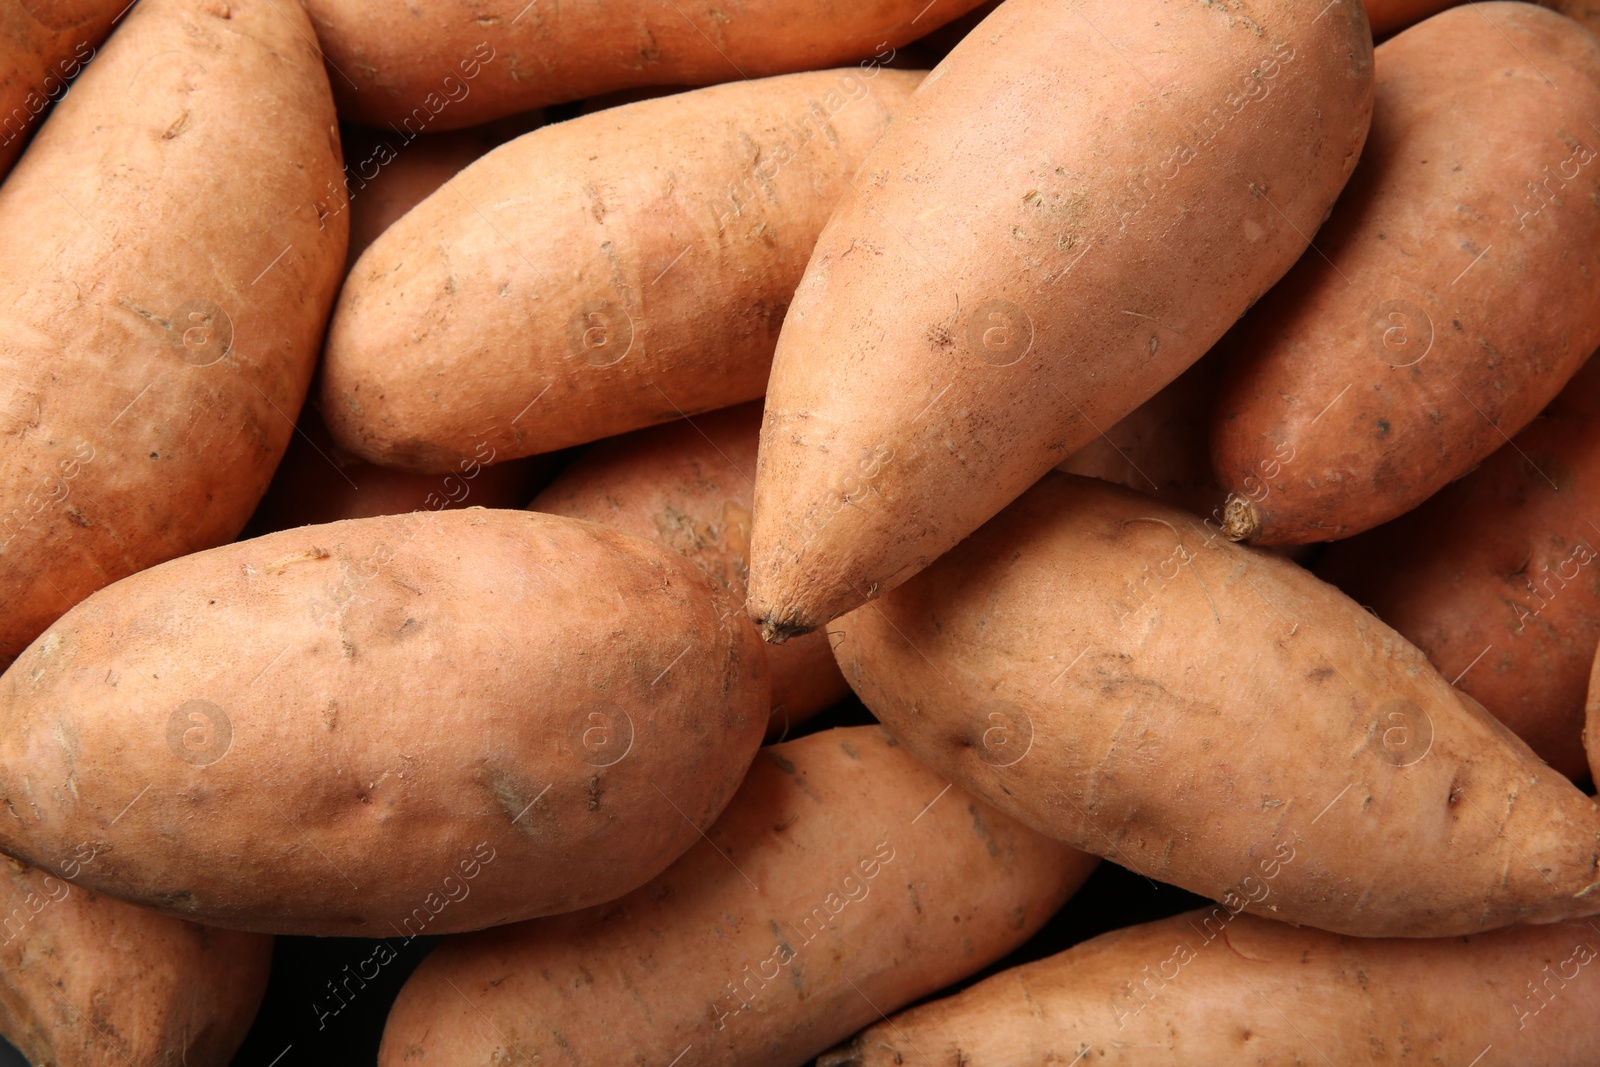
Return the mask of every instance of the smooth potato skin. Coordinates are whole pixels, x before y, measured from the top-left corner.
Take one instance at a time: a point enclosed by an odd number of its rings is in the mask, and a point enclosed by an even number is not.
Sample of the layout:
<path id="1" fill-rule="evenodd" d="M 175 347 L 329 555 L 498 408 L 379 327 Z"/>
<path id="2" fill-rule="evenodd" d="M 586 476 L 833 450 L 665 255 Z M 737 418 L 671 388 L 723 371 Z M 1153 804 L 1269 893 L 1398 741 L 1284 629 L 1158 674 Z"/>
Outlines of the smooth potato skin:
<path id="1" fill-rule="evenodd" d="M 1234 546 L 1177 508 L 1092 480 L 1054 473 L 917 579 L 829 627 L 844 676 L 869 708 L 920 759 L 981 799 L 1056 838 L 1216 900 L 1247 900 L 1251 911 L 1358 936 L 1446 936 L 1526 921 L 1554 921 L 1600 910 L 1587 891 L 1600 877 L 1600 818 L 1589 800 L 1483 710 L 1469 706 L 1404 639 L 1302 568 L 1266 552 Z"/>
<path id="2" fill-rule="evenodd" d="M 1600 535 L 1590 523 L 1593 502 L 1600 499 L 1600 362 L 1590 360 L 1539 418 L 1468 476 L 1448 486 L 1410 513 L 1365 534 L 1330 546 L 1317 562 L 1316 573 L 1374 612 L 1420 648 L 1443 676 L 1484 705 L 1559 772 L 1576 779 L 1586 770 L 1582 736 L 1588 678 L 1600 632 Z"/>
<path id="3" fill-rule="evenodd" d="M 691 1044 L 695 1063 L 715 1067 L 797 1067 L 885 1011 L 931 993 L 1003 956 L 1039 928 L 1094 869 L 1094 859 L 1057 844 L 947 786 L 876 726 L 828 730 L 764 750 L 726 812 L 701 842 L 653 882 L 619 901 L 576 914 L 448 940 L 410 977 L 389 1017 L 379 1058 L 380 1067 L 480 1067 L 511 1062 L 664 1063 Z"/>
<path id="4" fill-rule="evenodd" d="M 684 852 L 733 795 L 767 724 L 767 679 L 759 645 L 698 567 L 669 550 L 587 522 L 523 512 L 467 509 L 299 528 L 197 554 L 133 576 L 85 601 L 37 641 L 0 681 L 0 799 L 16 815 L 0 826 L 0 848 L 44 867 L 79 841 L 111 846 L 80 878 L 91 888 L 216 925 L 273 932 L 384 937 L 417 932 L 405 923 L 422 906 L 428 934 L 478 928 L 588 906 L 634 890 Z M 482 864 L 463 891 L 457 869 L 474 855 Z"/>
<path id="5" fill-rule="evenodd" d="M 1600 342 L 1600 140 L 1588 123 L 1600 110 L 1600 42 L 1568 20 L 1523 3 L 1478 3 L 1444 12 L 1386 42 L 1376 52 L 1377 98 L 1372 133 L 1361 165 L 1310 253 L 1250 314 L 1231 340 L 1228 373 L 1214 423 L 1212 452 L 1219 479 L 1235 498 L 1229 536 L 1264 543 L 1301 543 L 1345 538 L 1401 515 L 1474 467 L 1536 416 Z"/>
<path id="6" fill-rule="evenodd" d="M 736 604 L 743 605 L 747 587 L 751 499 L 762 410 L 758 402 L 668 424 L 598 443 L 571 464 L 531 502 L 529 509 L 602 523 L 643 538 L 659 541 L 696 561 Z M 767 737 L 775 738 L 850 694 L 823 633 L 767 649 L 772 681 L 772 714 Z"/>
<path id="7" fill-rule="evenodd" d="M 0 180 L 9 172 L 50 104 L 61 97 L 83 66 L 93 58 L 97 47 L 104 41 L 118 15 L 128 6 L 130 0 L 7 0 L 0 4 Z"/>
<path id="8" fill-rule="evenodd" d="M 164 916 L 81 888 L 65 880 L 6 858 L 0 872 L 0 914 L 4 915 L 0 957 L 0 1033 L 33 1064 L 72 1067 L 226 1067 L 244 1039 L 264 994 L 271 960 L 272 938 L 261 935 L 218 930 Z M 67 857 L 70 870 L 99 859 L 90 848 Z"/>
<path id="9" fill-rule="evenodd" d="M 1600 1036 L 1593 1022 L 1600 1007 L 1600 986 L 1592 972 L 1600 947 L 1600 931 L 1591 921 L 1517 927 L 1473 936 L 1425 941 L 1345 937 L 1219 910 L 1200 911 L 1105 934 L 1058 955 L 1000 973 L 953 997 L 920 1005 L 866 1030 L 847 1047 L 819 1059 L 819 1067 L 882 1067 L 915 1063 L 935 1067 L 1032 1067 L 1069 1063 L 1084 1049 L 1083 1062 L 1120 1067 L 1301 1067 L 1312 1063 L 1385 1067 L 1418 1064 L 1538 1065 L 1542 1067 L 1590 1067 L 1600 1059 Z"/>
<path id="10" fill-rule="evenodd" d="M 440 129 L 471 125 L 516 112 L 635 87 L 701 86 L 846 65 L 895 49 L 977 7 L 979 0 L 818 0 L 750 0 L 740 5 L 694 8 L 664 0 L 618 3 L 597 0 L 557 3 L 520 0 L 419 0 L 402 7 L 374 6 L 355 0 L 305 0 L 331 64 L 346 76 L 335 75 L 341 114 L 371 125 L 425 121 Z"/>
<path id="11" fill-rule="evenodd" d="M 1287 0 L 1202 5 L 1176 0 L 1008 0 L 962 40 L 928 78 L 872 154 L 820 237 L 782 329 L 769 386 L 756 495 L 750 610 L 771 641 L 808 631 L 907 579 L 997 512 L 1046 472 L 1177 377 L 1294 262 L 1327 212 L 1360 152 L 1370 106 L 1370 38 L 1359 2 L 1340 0 L 1324 12 Z"/>
<path id="12" fill-rule="evenodd" d="M 167 559 L 233 540 L 248 520 L 282 455 L 309 382 L 345 256 L 346 217 L 325 200 L 338 181 L 341 154 L 326 77 L 301 8 L 269 0 L 143 0 L 75 84 L 0 190 L 0 245 L 12 251 L 0 268 L 0 589 L 0 667 L 8 663 L 60 614 L 98 588 Z"/>
<path id="13" fill-rule="evenodd" d="M 848 70 L 807 73 L 705 89 L 619 106 L 531 132 L 481 158 L 383 234 L 361 257 L 342 293 L 330 330 L 321 386 L 322 412 L 344 448 L 380 465 L 429 473 L 449 470 L 485 441 L 507 459 L 555 450 L 761 397 L 782 318 L 817 235 L 860 163 L 921 78 L 920 72 Z"/>

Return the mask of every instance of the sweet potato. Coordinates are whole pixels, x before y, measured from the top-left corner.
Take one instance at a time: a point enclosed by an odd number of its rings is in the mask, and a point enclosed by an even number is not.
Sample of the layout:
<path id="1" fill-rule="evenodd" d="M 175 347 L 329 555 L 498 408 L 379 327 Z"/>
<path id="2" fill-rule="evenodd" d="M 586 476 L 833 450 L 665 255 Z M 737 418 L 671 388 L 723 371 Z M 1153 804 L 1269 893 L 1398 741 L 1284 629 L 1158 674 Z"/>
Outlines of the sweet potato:
<path id="1" fill-rule="evenodd" d="M 918 72 L 817 71 L 706 89 L 620 106 L 534 131 L 490 153 L 408 214 L 367 249 L 344 288 L 330 331 L 321 389 L 323 416 L 344 448 L 380 465 L 429 473 L 450 470 L 484 441 L 507 459 L 562 448 L 762 396 L 779 327 L 816 235 L 862 159 L 919 81 Z"/>
<path id="2" fill-rule="evenodd" d="M 694 1064 L 721 1067 L 797 1067 L 854 1030 L 987 965 L 1027 939 L 1089 875 L 1094 862 L 950 788 L 876 726 L 824 731 L 763 751 L 731 805 L 707 836 L 659 878 L 622 900 L 578 913 L 447 940 L 404 986 L 387 1024 L 379 1060 L 381 1067 L 516 1063 L 665 1064 L 692 1045 Z"/>
<path id="3" fill-rule="evenodd" d="M 1558 771 L 1575 778 L 1586 770 L 1582 734 L 1588 677 L 1600 633 L 1600 532 L 1589 519 L 1600 496 L 1600 362 L 1590 361 L 1540 417 L 1469 476 L 1446 487 L 1415 510 L 1368 533 L 1328 547 L 1315 570 L 1417 645 L 1446 678 L 1485 706 Z"/>
<path id="4" fill-rule="evenodd" d="M 437 130 L 470 125 L 515 112 L 635 87 L 702 86 L 871 61 L 977 7 L 980 0 L 871 0 L 866 4 L 841 0 L 752 0 L 737 6 L 694 8 L 670 2 L 561 4 L 542 0 L 417 0 L 402 7 L 375 7 L 360 0 L 306 0 L 334 74 L 341 115 L 372 125 L 427 125 Z"/>
<path id="5" fill-rule="evenodd" d="M 1290 921 L 1363 936 L 1445 936 L 1526 921 L 1554 921 L 1600 910 L 1600 892 L 1583 896 L 1600 878 L 1600 820 L 1594 804 L 1490 716 L 1450 687 L 1402 637 L 1297 565 L 1209 533 L 1199 519 L 1125 489 L 1054 473 L 922 575 L 829 628 L 844 675 L 872 712 L 920 758 L 961 787 L 1049 835 L 1191 891 Z"/>
<path id="6" fill-rule="evenodd" d="M 603 441 L 578 458 L 528 505 L 533 510 L 599 522 L 643 538 L 659 541 L 692 559 L 741 606 L 747 585 L 751 497 L 762 408 L 757 402 Z M 814 634 L 789 644 L 768 649 L 772 691 L 772 714 L 767 736 L 775 737 L 846 696 L 849 692 L 823 634 Z"/>
<path id="7" fill-rule="evenodd" d="M 843 1049 L 820 1058 L 818 1067 L 957 1067 L 1033 1067 L 1079 1061 L 1111 1067 L 1217 1067 L 1316 1064 L 1412 1065 L 1589 1067 L 1600 1060 L 1600 1034 L 1593 1021 L 1600 1008 L 1600 981 L 1593 972 L 1600 932 L 1590 921 L 1519 927 L 1470 937 L 1430 940 L 1351 938 L 1213 909 L 1115 931 L 1048 958 L 1000 973 L 951 998 L 918 1006 L 870 1028 Z"/>
<path id="8" fill-rule="evenodd" d="M 1533 0 L 1540 5 L 1558 12 L 1572 19 L 1592 32 L 1600 31 L 1600 0 Z"/>
<path id="9" fill-rule="evenodd" d="M 0 5 L 0 180 L 8 173 L 51 104 L 65 94 L 77 74 L 90 61 L 120 15 L 131 5 L 132 0 L 5 0 Z"/>
<path id="10" fill-rule="evenodd" d="M 464 510 L 351 521 L 291 530 L 193 555 L 134 575 L 83 602 L 34 643 L 0 681 L 0 849 L 40 866 L 84 839 L 111 846 L 80 878 L 90 888 L 216 925 L 270 932 L 376 936 L 471 929 L 589 906 L 627 893 L 663 870 L 711 824 L 740 782 L 767 723 L 767 679 L 759 647 L 715 586 L 689 561 L 666 549 L 587 522 L 517 511 Z"/>
<path id="11" fill-rule="evenodd" d="M 1344 538 L 1399 516 L 1478 464 L 1537 415 L 1600 342 L 1600 171 L 1589 117 L 1600 113 L 1600 42 L 1571 21 L 1528 4 L 1492 2 L 1446 11 L 1388 41 L 1376 53 L 1377 91 L 1373 130 L 1363 162 L 1310 252 L 1235 331 L 1213 433 L 1213 460 L 1229 493 L 1228 536 L 1265 543 L 1299 543 Z"/>
<path id="12" fill-rule="evenodd" d="M 315 525 L 347 519 L 472 507 L 521 508 L 547 476 L 551 458 L 539 456 L 494 464 L 495 454 L 487 445 L 481 452 L 484 461 L 464 460 L 452 474 L 421 475 L 378 467 L 347 454 L 334 443 L 313 403 L 304 407 L 294 437 L 244 534 L 253 537 L 297 526 Z"/>
<path id="13" fill-rule="evenodd" d="M 1370 109 L 1371 47 L 1364 13 L 1356 0 L 1317 5 L 1271 0 L 1202 5 L 1172 0 L 1008 0 L 951 50 L 872 153 L 822 234 L 783 325 L 769 385 L 755 500 L 750 609 L 771 641 L 804 633 L 905 580 L 995 514 L 1034 481 L 1182 373 L 1291 265 L 1326 214 L 1360 153 Z"/>
<path id="14" fill-rule="evenodd" d="M 235 538 L 255 508 L 287 443 L 310 379 L 345 255 L 346 219 L 324 200 L 340 172 L 339 142 L 326 77 L 301 8 L 271 0 L 144 0 L 74 85 L 0 190 L 0 245 L 12 251 L 0 265 L 0 661 L 3 667 L 60 614 L 93 591 L 137 570 Z"/>
<path id="15" fill-rule="evenodd" d="M 65 1067 L 226 1067 L 246 1035 L 265 991 L 273 939 L 260 935 L 211 929 L 151 912 L 70 884 L 78 869 L 105 858 L 85 841 L 63 860 L 66 870 L 62 879 L 8 859 L 0 870 L 0 909 L 4 909 L 0 946 L 0 1033 L 33 1063 Z"/>

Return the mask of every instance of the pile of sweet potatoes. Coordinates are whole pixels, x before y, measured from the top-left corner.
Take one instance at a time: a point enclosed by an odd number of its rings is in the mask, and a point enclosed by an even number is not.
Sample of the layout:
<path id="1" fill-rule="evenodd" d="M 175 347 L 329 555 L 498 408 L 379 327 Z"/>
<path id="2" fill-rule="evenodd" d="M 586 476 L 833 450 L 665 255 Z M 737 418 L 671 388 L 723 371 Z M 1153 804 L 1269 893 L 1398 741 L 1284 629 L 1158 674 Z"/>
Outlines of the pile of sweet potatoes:
<path id="1" fill-rule="evenodd" d="M 635 1065 L 657 1067 L 1417 1064 L 1595 1067 L 1600 1055 L 1600 363 L 1600 3 L 1421 0 L 751 0 L 733 5 L 535 0 L 0 0 L 0 542 L 0 1053 L 55 1067 Z"/>

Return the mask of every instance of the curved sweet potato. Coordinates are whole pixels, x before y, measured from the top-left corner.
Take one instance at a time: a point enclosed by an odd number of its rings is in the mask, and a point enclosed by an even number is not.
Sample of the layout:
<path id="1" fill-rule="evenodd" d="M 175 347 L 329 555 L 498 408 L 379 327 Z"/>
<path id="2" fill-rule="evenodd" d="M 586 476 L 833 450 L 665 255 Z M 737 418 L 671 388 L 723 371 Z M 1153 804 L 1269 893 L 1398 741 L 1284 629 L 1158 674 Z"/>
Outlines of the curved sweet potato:
<path id="1" fill-rule="evenodd" d="M 967 790 L 1039 830 L 1156 879 L 1288 921 L 1365 936 L 1445 936 L 1526 921 L 1554 921 L 1600 911 L 1600 819 L 1593 802 L 1538 759 L 1497 721 L 1454 691 L 1406 641 L 1342 594 L 1294 564 L 1209 534 L 1197 518 L 1127 490 L 1054 473 L 921 576 L 829 628 L 844 675 L 865 703 L 917 756 Z"/>
<path id="2" fill-rule="evenodd" d="M 331 97 L 303 10 L 274 0 L 143 0 L 58 107 L 0 191 L 0 245 L 12 251 L 0 268 L 0 559 L 0 666 L 4 666 L 60 614 L 98 588 L 167 559 L 234 539 L 248 520 L 284 451 L 309 383 L 345 256 L 346 220 L 333 203 L 341 165 Z"/>
<path id="3" fill-rule="evenodd" d="M 976 7 L 982 0 L 748 0 L 736 6 L 694 8 L 663 0 L 640 3 L 556 3 L 545 0 L 415 0 L 402 7 L 376 7 L 361 0 L 306 0 L 334 73 L 341 115 L 373 125 L 444 129 L 472 125 L 515 112 L 636 87 L 703 86 L 863 62 L 863 66 Z"/>
<path id="4" fill-rule="evenodd" d="M 1600 362 L 1590 361 L 1541 416 L 1470 475 L 1446 487 L 1415 510 L 1366 534 L 1330 546 L 1318 561 L 1315 573 L 1336 585 L 1417 645 L 1446 678 L 1485 706 L 1558 771 L 1575 778 L 1586 770 L 1582 736 L 1588 678 L 1600 632 L 1600 531 L 1592 525 L 1593 503 L 1600 499 Z"/>
<path id="5" fill-rule="evenodd" d="M 529 509 L 598 522 L 666 545 L 691 558 L 741 606 L 746 597 L 751 498 L 762 412 L 759 402 L 668 424 L 598 443 L 570 465 L 530 503 Z M 824 634 L 813 634 L 792 643 L 767 649 L 772 683 L 772 715 L 767 734 L 773 738 L 849 695 Z"/>
<path id="6" fill-rule="evenodd" d="M 1100 935 L 1061 954 L 995 975 L 954 997 L 918 1006 L 868 1029 L 846 1048 L 820 1058 L 818 1067 L 886 1067 L 907 1063 L 933 1067 L 1032 1067 L 1081 1061 L 1109 1067 L 1231 1067 L 1235 1065 L 1357 1064 L 1392 1067 L 1422 1063 L 1586 1067 L 1600 1061 L 1600 1038 L 1593 1021 L 1600 1008 L 1600 985 L 1592 971 L 1600 949 L 1600 929 L 1588 921 L 1516 928 L 1468 937 L 1422 941 L 1345 937 L 1214 909 Z"/>
<path id="7" fill-rule="evenodd" d="M 364 253 L 343 289 L 329 334 L 321 387 L 321 412 L 342 447 L 379 465 L 428 473 L 451 470 L 485 440 L 505 459 L 552 451 L 762 396 L 779 327 L 816 235 L 865 155 L 922 77 L 918 72 L 847 70 L 792 75 L 644 100 L 542 128 L 490 152 L 387 231 Z"/>
<path id="8" fill-rule="evenodd" d="M 959 43 L 928 78 L 873 152 L 821 235 L 783 326 L 769 384 L 755 502 L 749 609 L 771 641 L 804 633 L 904 581 L 994 515 L 1038 478 L 1182 373 L 1294 262 L 1329 209 L 1361 150 L 1370 111 L 1371 47 L 1364 11 L 1356 0 L 1314 6 L 1291 0 L 1197 4 L 1171 0 L 1008 0 Z"/>
<path id="9" fill-rule="evenodd" d="M 876 726 L 828 730 L 765 750 L 724 815 L 699 843 L 663 875 L 624 899 L 588 911 L 447 940 L 409 979 L 390 1014 L 379 1059 L 382 1067 L 515 1063 L 664 1064 L 692 1045 L 694 1063 L 708 1067 L 797 1067 L 859 1027 L 986 966 L 1026 940 L 1088 876 L 1095 862 L 952 790 Z"/>
<path id="10" fill-rule="evenodd" d="M 1600 42 L 1567 19 L 1524 3 L 1491 2 L 1445 11 L 1385 43 L 1376 51 L 1377 93 L 1373 127 L 1364 159 L 1309 255 L 1251 312 L 1232 338 L 1228 370 L 1213 429 L 1213 457 L 1219 479 L 1230 492 L 1228 536 L 1266 543 L 1298 543 L 1346 538 L 1404 513 L 1471 469 L 1534 418 L 1600 343 L 1600 136 L 1588 123 L 1600 110 Z"/>
<path id="11" fill-rule="evenodd" d="M 0 180 L 8 173 L 49 106 L 62 95 L 108 35 L 114 22 L 130 5 L 132 0 L 5 0 L 0 5 Z"/>
<path id="12" fill-rule="evenodd" d="M 260 935 L 212 929 L 158 914 L 78 887 L 65 880 L 0 856 L 0 997 L 0 1032 L 33 1063 L 67 1067 L 226 1067 L 244 1039 L 264 994 L 271 960 L 272 938 Z M 68 875 L 102 858 L 86 843 L 65 860 Z"/>
<path id="13" fill-rule="evenodd" d="M 517 511 L 464 510 L 352 521 L 291 530 L 193 555 L 134 575 L 83 602 L 35 642 L 0 683 L 0 849 L 42 866 L 85 839 L 111 846 L 80 878 L 87 887 L 217 925 L 274 932 L 377 936 L 469 930 L 588 906 L 628 892 L 666 868 L 713 822 L 741 781 L 767 721 L 767 680 L 758 642 L 734 619 L 737 610 L 693 564 L 667 549 L 590 523 Z"/>

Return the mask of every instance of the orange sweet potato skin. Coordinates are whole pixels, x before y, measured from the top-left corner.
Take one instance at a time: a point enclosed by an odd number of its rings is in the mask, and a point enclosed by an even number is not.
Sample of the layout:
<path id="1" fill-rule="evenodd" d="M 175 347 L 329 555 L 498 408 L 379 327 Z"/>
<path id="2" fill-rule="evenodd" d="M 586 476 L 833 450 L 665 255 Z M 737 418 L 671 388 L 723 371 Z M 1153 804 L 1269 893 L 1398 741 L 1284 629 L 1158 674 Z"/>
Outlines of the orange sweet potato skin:
<path id="1" fill-rule="evenodd" d="M 55 618 L 89 593 L 137 570 L 236 538 L 272 477 L 307 389 L 345 255 L 345 218 L 319 199 L 339 179 L 340 151 L 327 80 L 300 7 L 266 0 L 145 0 L 134 9 L 99 57 L 85 70 L 0 190 L 0 244 L 13 251 L 0 268 L 0 659 L 7 664 Z"/>
<path id="2" fill-rule="evenodd" d="M 1600 984 L 1594 973 L 1600 953 L 1600 928 L 1590 921 L 1519 927 L 1468 937 L 1422 941 L 1346 937 L 1213 909 L 1104 934 L 1056 956 L 1002 972 L 953 997 L 912 1008 L 868 1029 L 845 1048 L 820 1058 L 818 1067 L 1032 1067 L 1081 1061 L 1111 1067 L 1293 1067 L 1317 1063 L 1400 1067 L 1419 1063 L 1588 1067 L 1600 1061 L 1600 1036 L 1593 1022 L 1600 1009 Z"/>
<path id="3" fill-rule="evenodd" d="M 812 245 L 855 170 L 922 76 L 919 72 L 850 70 L 789 75 L 640 101 L 542 128 L 492 151 L 391 227 L 362 255 L 345 286 L 331 324 L 321 384 L 321 411 L 343 448 L 380 465 L 428 473 L 448 471 L 485 442 L 505 459 L 547 452 L 761 397 L 779 327 Z"/>
<path id="4" fill-rule="evenodd" d="M 341 115 L 372 125 L 422 123 L 441 129 L 472 125 L 515 112 L 634 87 L 708 85 L 865 62 L 933 30 L 979 5 L 976 0 L 763 0 L 701 9 L 662 0 L 622 4 L 599 2 L 556 3 L 544 0 L 418 0 L 403 7 L 378 7 L 355 0 L 305 0 L 335 74 Z"/>
<path id="5" fill-rule="evenodd" d="M 79 878 L 93 889 L 215 925 L 272 932 L 368 936 L 472 929 L 589 906 L 633 890 L 670 864 L 716 819 L 756 753 L 768 716 L 766 670 L 758 643 L 700 569 L 670 550 L 588 522 L 518 511 L 464 510 L 359 520 L 291 530 L 193 555 L 134 575 L 84 601 L 36 641 L 0 682 L 0 849 L 46 868 L 79 841 L 110 846 Z"/>
<path id="6" fill-rule="evenodd" d="M 843 674 L 869 708 L 917 756 L 961 787 L 1039 830 L 1161 880 L 1277 918 L 1363 936 L 1447 936 L 1524 921 L 1554 921 L 1600 910 L 1589 889 L 1600 879 L 1600 819 L 1594 804 L 1490 716 L 1467 702 L 1407 642 L 1352 601 L 1293 563 L 1210 534 L 1197 518 L 1128 490 L 1054 473 L 918 578 L 830 626 Z"/>
<path id="7" fill-rule="evenodd" d="M 114 20 L 129 6 L 129 0 L 7 0 L 0 4 L 0 180 L 9 172 L 51 103 L 60 98 L 109 33 Z"/>
<path id="8" fill-rule="evenodd" d="M 1576 778 L 1586 769 L 1582 738 L 1588 677 L 1600 633 L 1600 533 L 1592 523 L 1593 502 L 1600 498 L 1600 362 L 1590 361 L 1542 415 L 1470 475 L 1446 487 L 1415 510 L 1366 534 L 1330 546 L 1318 561 L 1315 572 L 1370 609 L 1424 651 L 1443 676 L 1484 705 L 1558 771 Z"/>
<path id="9" fill-rule="evenodd" d="M 1009 0 L 962 40 L 928 78 L 872 154 L 820 237 L 783 326 L 769 384 L 752 537 L 751 611 L 772 641 L 808 631 L 913 575 L 1024 491 L 1027 486 L 1178 376 L 1294 262 L 1329 209 L 1360 153 L 1370 107 L 1371 43 L 1359 2 L 1336 2 L 1322 12 L 1284 0 L 1202 5 L 1166 0 L 1101 0 L 1073 6 L 1047 0 Z"/>
<path id="10" fill-rule="evenodd" d="M 1600 342 L 1600 139 L 1588 122 L 1600 109 L 1600 42 L 1569 20 L 1523 3 L 1478 3 L 1439 14 L 1383 44 L 1376 52 L 1377 102 L 1365 157 L 1311 252 L 1250 314 L 1233 336 L 1228 373 L 1213 430 L 1213 457 L 1219 479 L 1231 495 L 1229 536 L 1266 543 L 1302 543 L 1347 537 L 1402 514 L 1478 464 L 1543 409 Z"/>
<path id="11" fill-rule="evenodd" d="M 600 442 L 575 461 L 531 502 L 529 509 L 598 522 L 668 546 L 696 561 L 728 594 L 733 603 L 743 606 L 747 587 L 751 498 L 762 412 L 759 402 L 724 410 Z M 767 649 L 772 681 L 772 715 L 768 737 L 782 737 L 788 730 L 849 694 L 823 633 Z"/>
<path id="12" fill-rule="evenodd" d="M 389 1018 L 379 1059 L 381 1067 L 563 1062 L 592 1064 L 667 1063 L 687 1045 L 705 1067 L 798 1067 L 855 1029 L 977 970 L 1026 940 L 1086 878 L 1096 863 L 948 787 L 876 726 L 828 730 L 764 750 L 729 808 L 703 841 L 654 881 L 622 900 L 577 914 L 447 940 L 407 982 Z"/>
<path id="13" fill-rule="evenodd" d="M 260 935 L 212 929 L 165 916 L 77 887 L 69 881 L 5 858 L 0 880 L 0 1031 L 32 1063 L 68 1067 L 226 1067 L 244 1039 L 266 989 L 273 939 Z M 69 875 L 101 858 L 86 844 L 68 857 Z"/>

